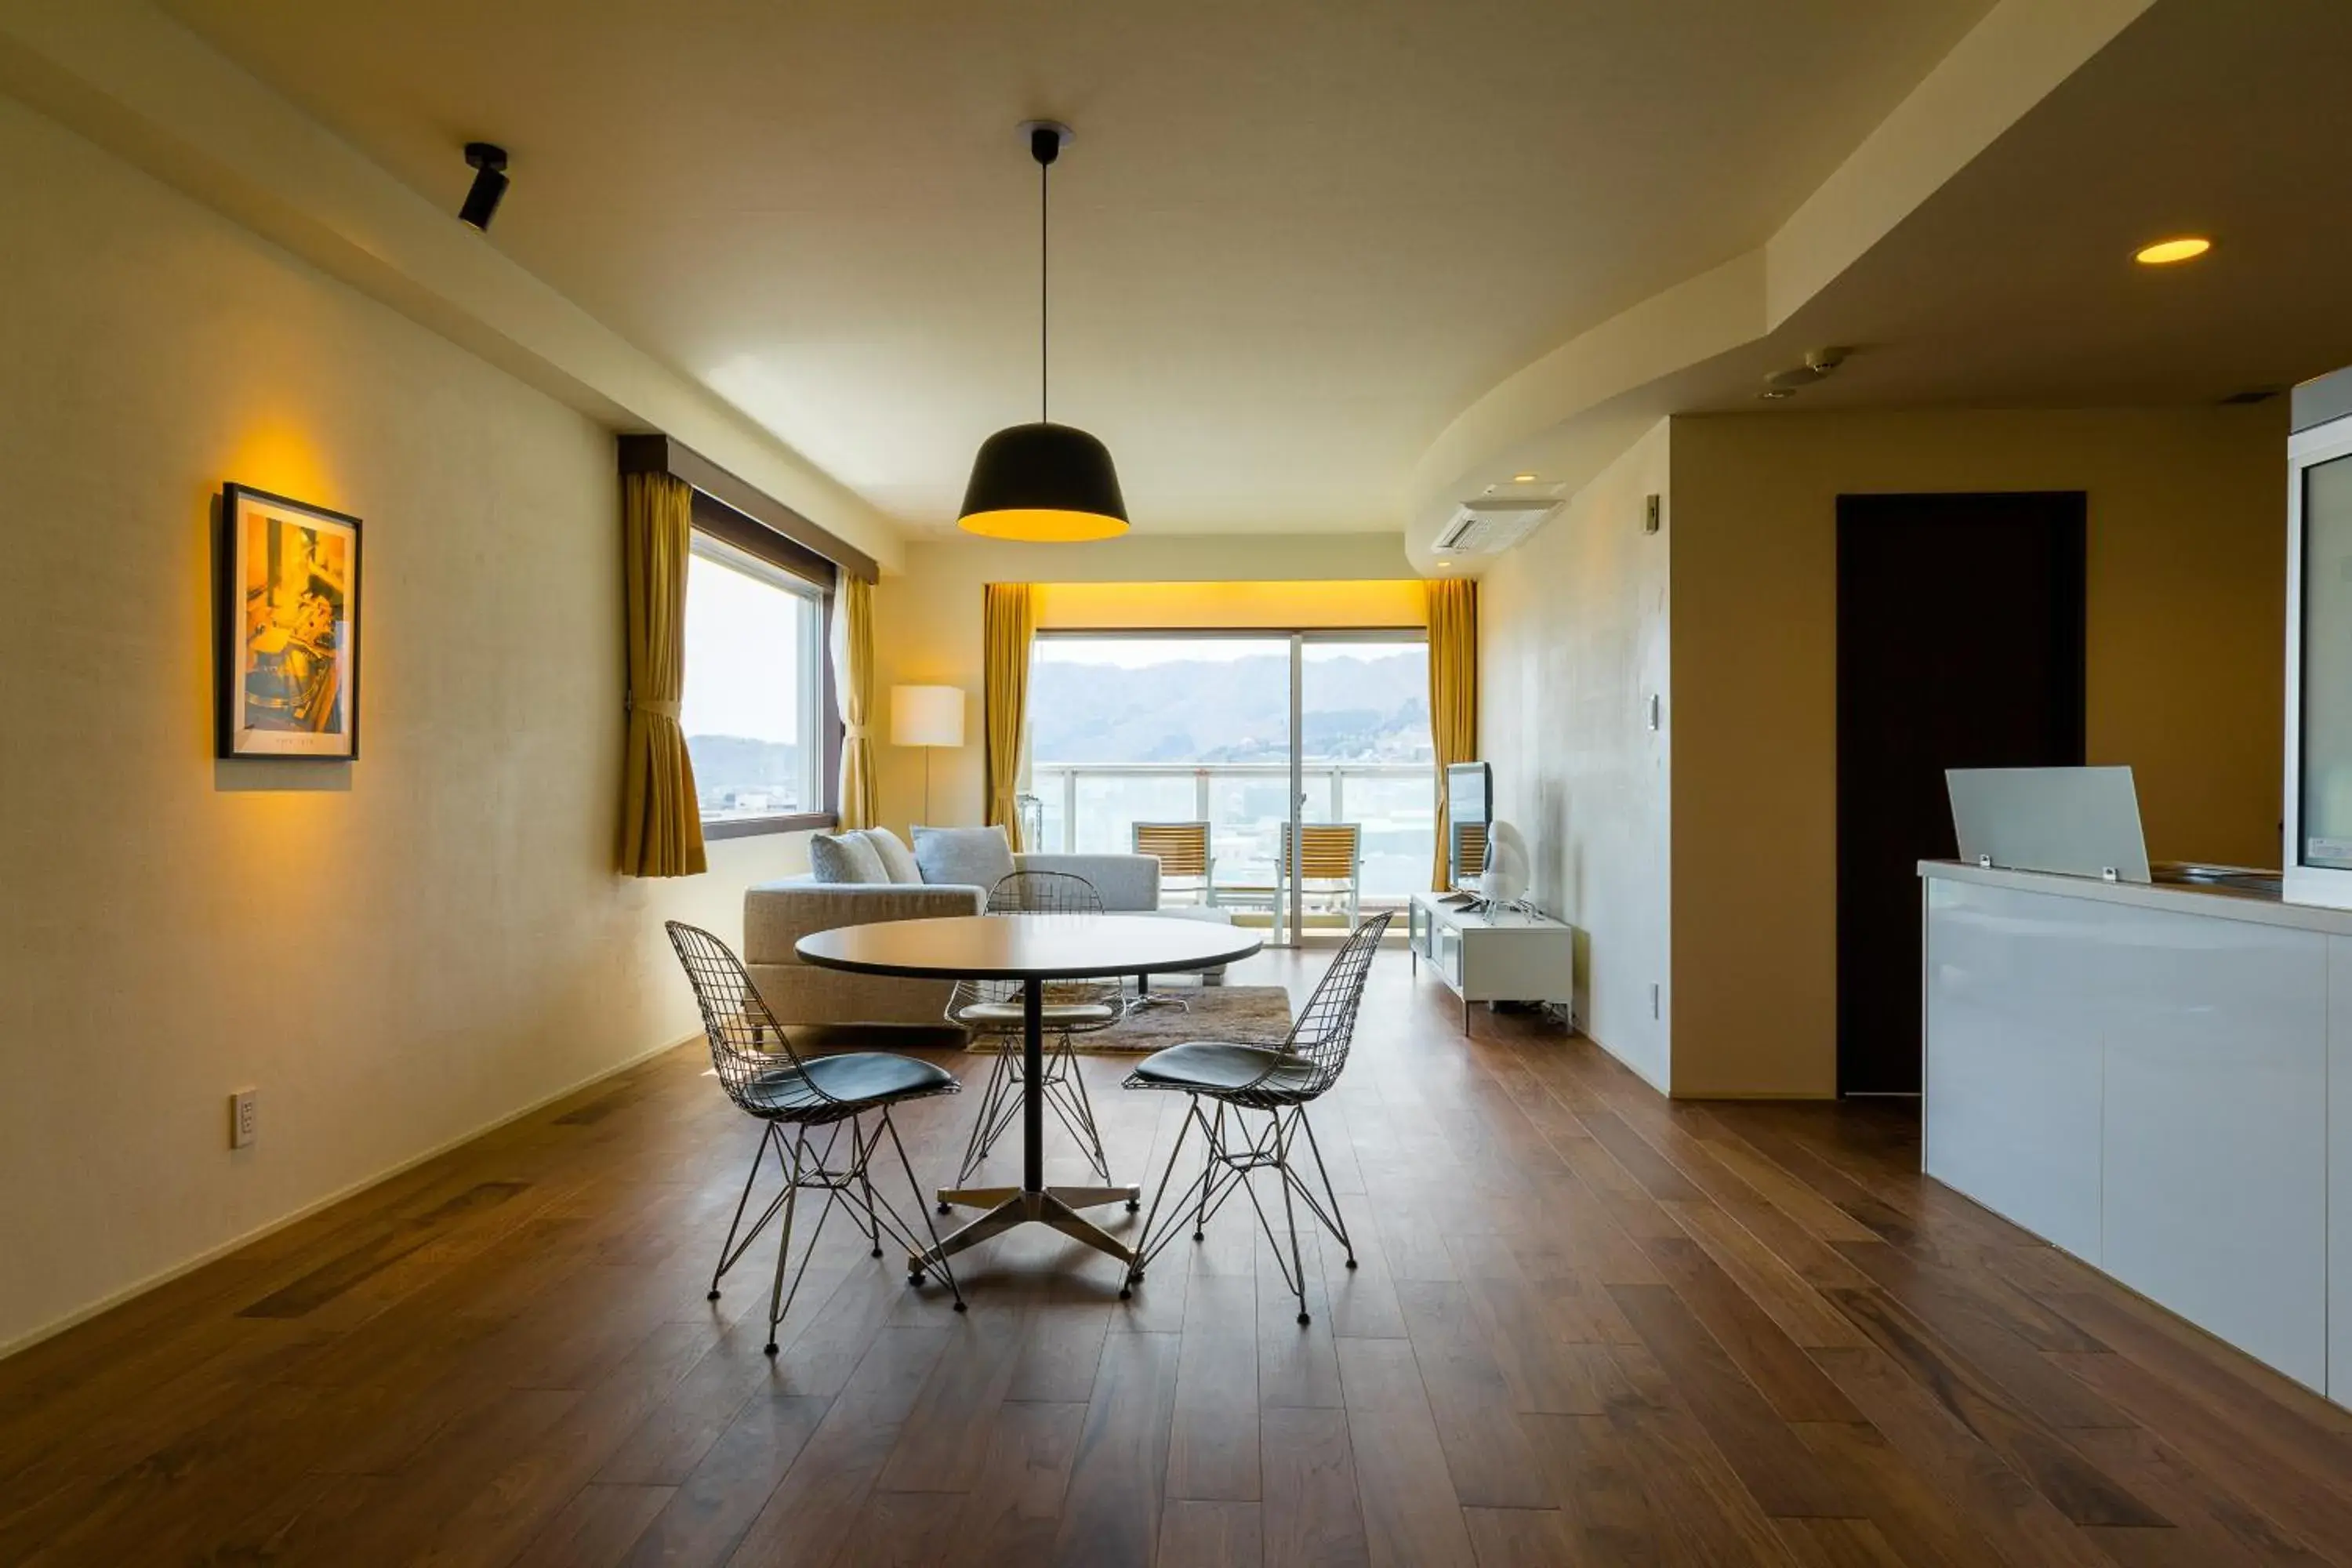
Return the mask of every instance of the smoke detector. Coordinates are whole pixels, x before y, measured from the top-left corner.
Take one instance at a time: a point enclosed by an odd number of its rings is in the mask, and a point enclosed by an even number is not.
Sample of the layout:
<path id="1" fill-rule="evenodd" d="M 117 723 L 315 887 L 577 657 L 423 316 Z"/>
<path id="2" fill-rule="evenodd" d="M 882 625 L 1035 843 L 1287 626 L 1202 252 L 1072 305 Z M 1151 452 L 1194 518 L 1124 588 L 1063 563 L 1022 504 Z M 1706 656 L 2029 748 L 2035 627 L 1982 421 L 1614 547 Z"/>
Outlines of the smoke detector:
<path id="1" fill-rule="evenodd" d="M 1802 364 L 1769 373 L 1765 377 L 1765 396 L 1783 395 L 1824 379 L 1838 368 L 1847 356 L 1848 351 L 1841 347 L 1824 347 L 1807 352 Z"/>

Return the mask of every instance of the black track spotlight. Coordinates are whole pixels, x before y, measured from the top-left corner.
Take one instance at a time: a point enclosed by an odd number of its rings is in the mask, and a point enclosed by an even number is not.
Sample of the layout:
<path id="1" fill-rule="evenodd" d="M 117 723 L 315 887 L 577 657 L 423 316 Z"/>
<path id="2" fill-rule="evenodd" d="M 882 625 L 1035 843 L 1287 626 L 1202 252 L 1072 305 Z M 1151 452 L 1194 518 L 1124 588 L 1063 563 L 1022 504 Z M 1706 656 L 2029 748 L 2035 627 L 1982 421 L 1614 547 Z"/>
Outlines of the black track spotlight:
<path id="1" fill-rule="evenodd" d="M 462 221 L 486 233 L 510 182 L 506 173 L 507 153 L 502 147 L 488 142 L 476 142 L 467 143 L 465 150 L 466 162 L 478 172 L 458 215 Z"/>

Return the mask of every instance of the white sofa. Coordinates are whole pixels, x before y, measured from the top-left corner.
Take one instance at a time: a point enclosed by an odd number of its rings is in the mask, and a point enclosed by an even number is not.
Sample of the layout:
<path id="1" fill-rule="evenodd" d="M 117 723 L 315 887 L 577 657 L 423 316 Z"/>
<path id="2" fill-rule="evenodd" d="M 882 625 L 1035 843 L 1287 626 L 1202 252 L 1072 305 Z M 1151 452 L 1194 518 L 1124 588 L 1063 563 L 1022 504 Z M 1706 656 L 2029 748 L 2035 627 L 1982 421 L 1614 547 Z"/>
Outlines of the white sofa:
<path id="1" fill-rule="evenodd" d="M 977 885 L 877 882 L 821 882 L 803 877 L 755 885 L 744 894 L 744 960 L 751 979 L 780 1022 L 790 1025 L 846 1024 L 943 1026 L 950 983 L 860 974 L 807 965 L 799 961 L 794 947 L 800 938 L 818 931 L 889 921 L 982 913 L 989 890 Z M 1084 877 L 1097 889 L 1108 911 L 1217 917 L 1218 911 L 1159 910 L 1160 862 L 1153 857 L 1126 854 L 1040 854 L 1015 856 L 1017 869 L 1064 871 Z M 1222 968 L 1202 976 L 1209 984 L 1222 982 Z"/>

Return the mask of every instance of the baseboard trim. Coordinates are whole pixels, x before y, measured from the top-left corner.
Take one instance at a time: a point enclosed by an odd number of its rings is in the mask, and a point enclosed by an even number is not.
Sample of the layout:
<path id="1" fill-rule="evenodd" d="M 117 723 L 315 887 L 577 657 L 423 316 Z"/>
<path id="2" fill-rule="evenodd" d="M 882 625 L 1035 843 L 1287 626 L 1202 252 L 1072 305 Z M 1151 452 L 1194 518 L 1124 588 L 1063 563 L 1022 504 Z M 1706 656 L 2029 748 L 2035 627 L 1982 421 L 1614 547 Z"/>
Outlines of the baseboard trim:
<path id="1" fill-rule="evenodd" d="M 300 1221 L 605 1080 L 704 1037 L 698 1029 L 600 1069 L 551 1093 L 267 1222 L 0 1344 L 0 1362 L 7 1359 Z"/>
<path id="2" fill-rule="evenodd" d="M 1610 1057 L 1632 1074 L 1641 1082 L 1663 1098 L 1672 1099 L 1675 1095 L 1668 1086 L 1658 1082 L 1633 1059 L 1573 1023 L 1569 1023 L 1568 1026 L 1575 1037 L 1583 1038 Z"/>
<path id="3" fill-rule="evenodd" d="M 1776 1090 L 1744 1089 L 1677 1088 L 1668 1098 L 1685 1102 L 1754 1103 L 1783 1102 L 1797 1103 L 1832 1103 L 1840 1099 L 1837 1095 L 1801 1090 Z"/>

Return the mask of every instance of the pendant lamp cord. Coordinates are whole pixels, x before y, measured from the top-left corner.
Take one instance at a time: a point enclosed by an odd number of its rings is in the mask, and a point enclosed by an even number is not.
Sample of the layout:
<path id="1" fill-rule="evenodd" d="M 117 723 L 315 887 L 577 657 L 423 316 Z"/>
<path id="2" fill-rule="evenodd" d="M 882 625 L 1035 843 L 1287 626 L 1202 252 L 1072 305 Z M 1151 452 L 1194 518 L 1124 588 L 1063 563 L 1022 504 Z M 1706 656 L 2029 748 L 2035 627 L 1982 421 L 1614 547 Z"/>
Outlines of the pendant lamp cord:
<path id="1" fill-rule="evenodd" d="M 1046 422 L 1048 417 L 1049 368 L 1049 303 L 1048 282 L 1050 258 L 1048 221 L 1050 180 L 1050 162 L 1040 161 L 1041 193 L 1040 205 L 1040 423 Z"/>

